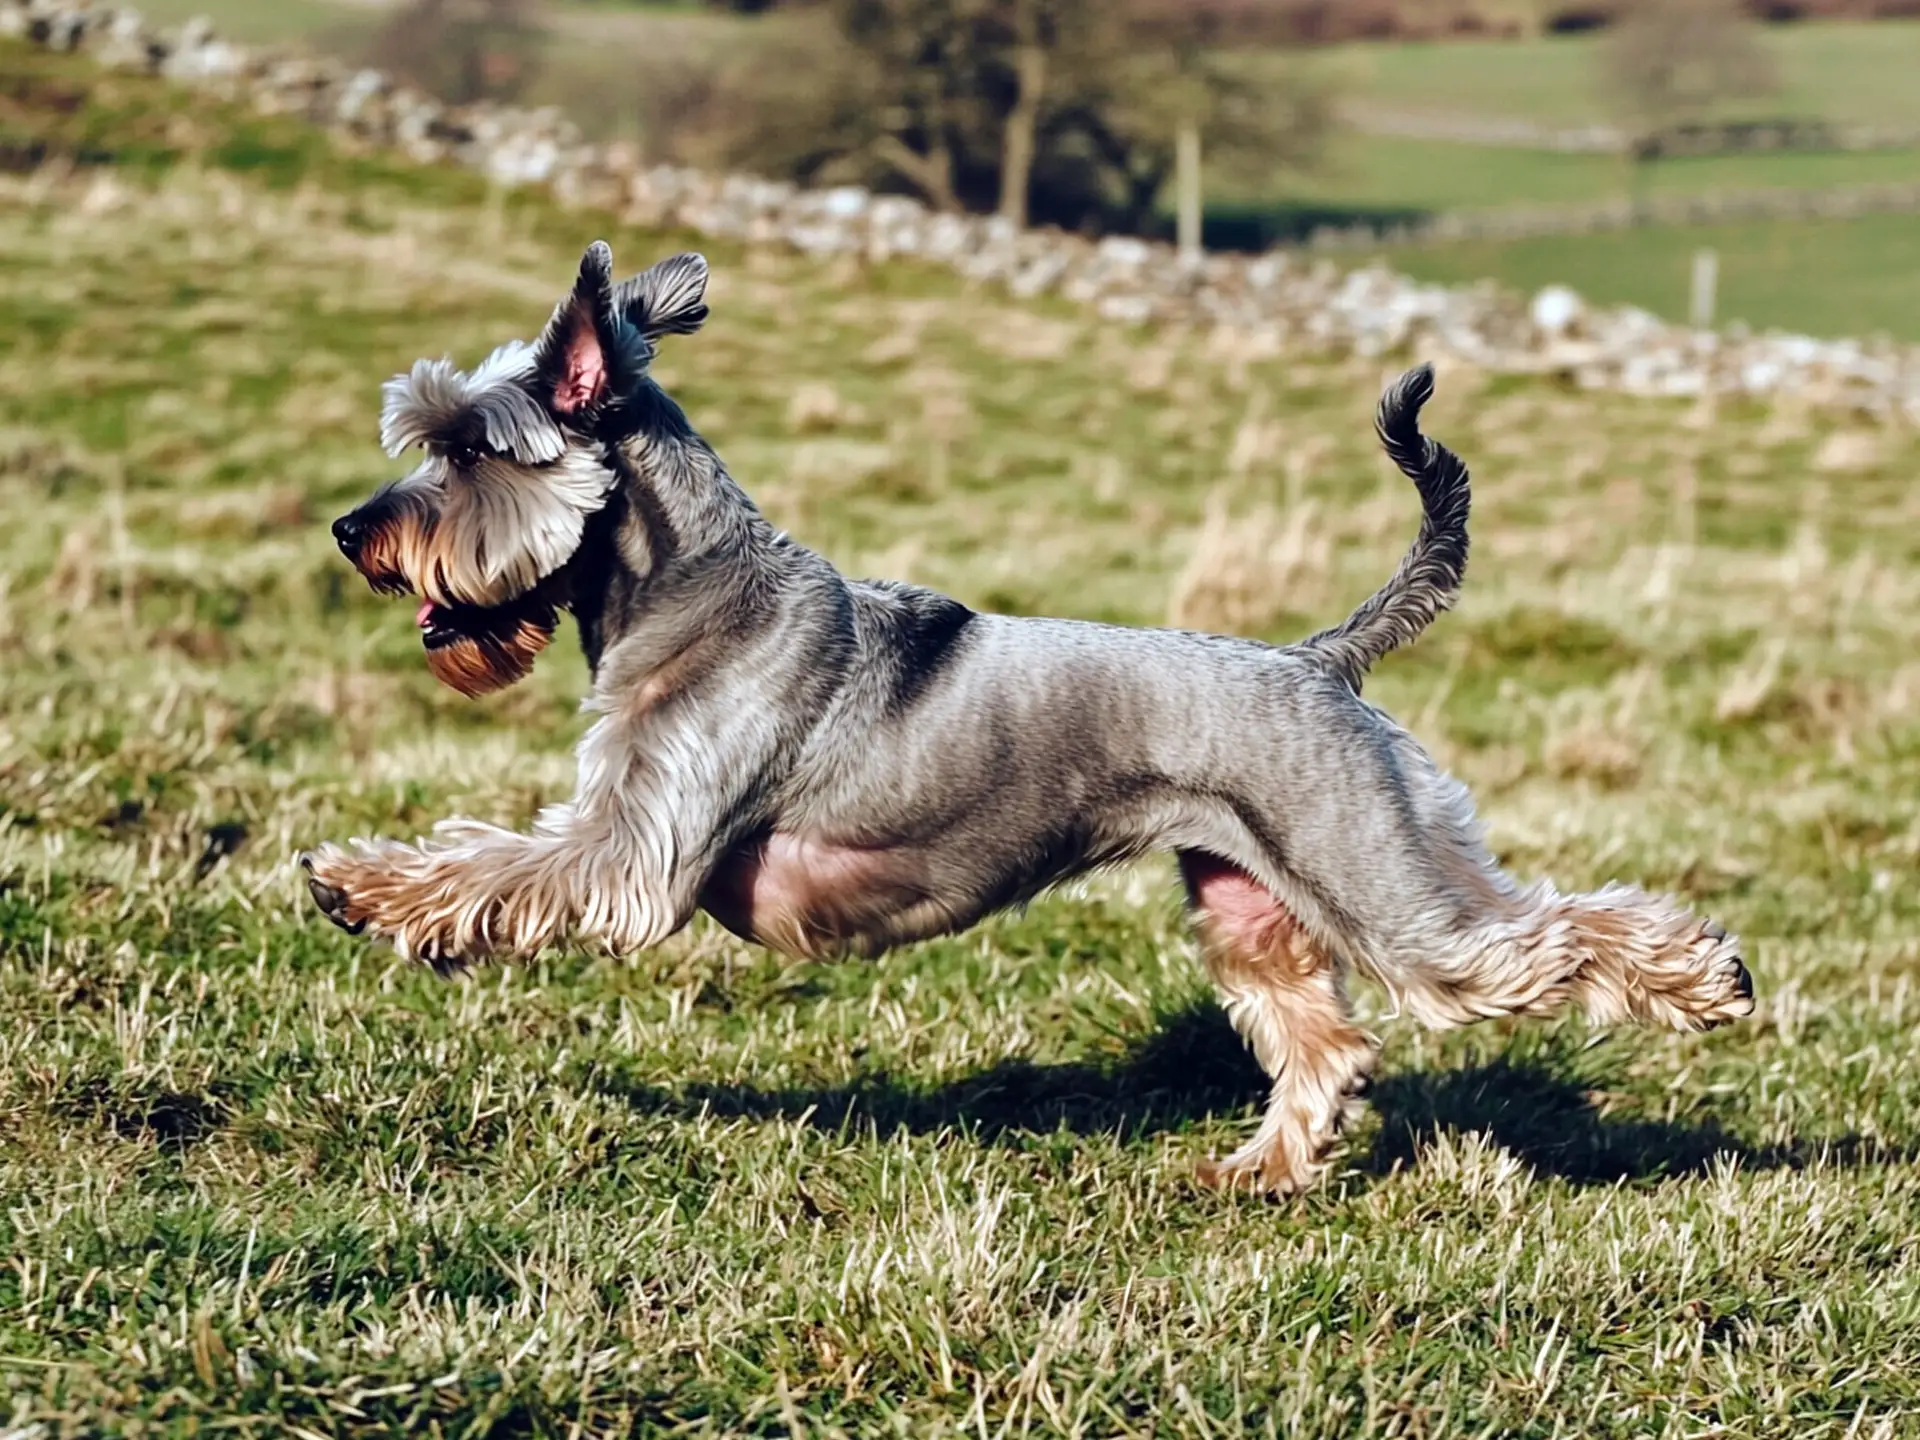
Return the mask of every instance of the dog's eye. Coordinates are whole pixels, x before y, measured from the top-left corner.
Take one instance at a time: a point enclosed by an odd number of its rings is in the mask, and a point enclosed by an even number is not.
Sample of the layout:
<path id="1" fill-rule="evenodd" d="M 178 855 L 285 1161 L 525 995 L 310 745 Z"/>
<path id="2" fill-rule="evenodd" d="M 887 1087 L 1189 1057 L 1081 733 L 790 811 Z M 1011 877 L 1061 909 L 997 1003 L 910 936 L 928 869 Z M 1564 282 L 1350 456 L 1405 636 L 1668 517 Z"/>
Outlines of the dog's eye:
<path id="1" fill-rule="evenodd" d="M 460 470 L 469 471 L 477 467 L 483 457 L 483 452 L 476 446 L 464 444 L 456 444 L 448 448 L 446 454 L 450 463 Z"/>

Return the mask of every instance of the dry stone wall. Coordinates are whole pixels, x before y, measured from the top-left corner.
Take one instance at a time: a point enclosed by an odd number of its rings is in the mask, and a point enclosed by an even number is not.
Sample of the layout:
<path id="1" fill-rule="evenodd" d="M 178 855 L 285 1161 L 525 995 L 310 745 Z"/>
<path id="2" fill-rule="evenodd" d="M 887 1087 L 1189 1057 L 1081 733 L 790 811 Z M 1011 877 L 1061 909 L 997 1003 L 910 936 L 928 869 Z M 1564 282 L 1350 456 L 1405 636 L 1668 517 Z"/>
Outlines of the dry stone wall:
<path id="1" fill-rule="evenodd" d="M 1660 156 L 1689 156 L 1806 151 L 1851 151 L 1902 150 L 1920 147 L 1920 129 L 1830 123 L 1819 119 L 1789 118 L 1774 120 L 1709 122 L 1679 125 L 1640 139 L 1618 126 L 1600 123 L 1574 127 L 1552 127 L 1517 118 L 1399 112 L 1370 106 L 1349 111 L 1348 121 L 1370 134 L 1483 146 L 1578 153 L 1624 155 L 1638 143 L 1650 146 Z"/>
<path id="2" fill-rule="evenodd" d="M 0 0 L 0 33 L 158 75 L 325 127 L 349 145 L 391 148 L 420 162 L 462 165 L 508 185 L 546 185 L 558 203 L 600 206 L 638 222 L 820 254 L 919 258 L 1023 296 L 1057 295 L 1120 321 L 1219 325 L 1267 335 L 1292 347 L 1376 356 L 1449 355 L 1494 371 L 1560 374 L 1588 386 L 1648 395 L 1697 396 L 1710 392 L 1780 400 L 1920 423 L 1920 350 L 1890 342 L 1691 330 L 1630 307 L 1599 308 L 1559 286 L 1528 299 L 1489 284 L 1455 288 L 1422 283 L 1375 265 L 1343 269 L 1324 256 L 1278 251 L 1261 255 L 1211 254 L 1188 260 L 1165 244 L 1121 237 L 1091 240 L 1054 231 L 1016 229 L 998 218 L 937 213 L 910 199 L 850 188 L 810 191 L 783 182 L 646 166 L 625 146 L 589 144 L 557 111 L 451 106 L 327 58 L 249 49 L 221 39 L 203 22 L 163 34 L 129 9 L 69 0 Z"/>

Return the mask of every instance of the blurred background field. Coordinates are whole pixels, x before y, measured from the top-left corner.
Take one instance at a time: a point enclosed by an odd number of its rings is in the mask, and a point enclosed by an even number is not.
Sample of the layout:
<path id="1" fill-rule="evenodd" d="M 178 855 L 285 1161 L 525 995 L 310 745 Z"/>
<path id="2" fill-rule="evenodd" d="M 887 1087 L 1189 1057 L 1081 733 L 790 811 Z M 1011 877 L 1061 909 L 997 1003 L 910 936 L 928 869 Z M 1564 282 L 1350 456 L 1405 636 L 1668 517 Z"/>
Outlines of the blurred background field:
<path id="1" fill-rule="evenodd" d="M 923 266 L 822 259 L 647 230 L 378 155 L 342 156 L 299 125 L 0 43 L 0 432 L 0 1433 L 587 1433 L 1903 1436 L 1920 1416 L 1920 1080 L 1912 1061 L 1920 955 L 1920 443 L 1909 429 L 1811 405 L 1639 400 L 1445 362 L 1430 425 L 1475 465 L 1474 556 L 1463 604 L 1368 688 L 1473 788 L 1503 861 L 1574 887 L 1622 878 L 1677 892 L 1745 935 L 1761 998 L 1754 1020 L 1710 1037 L 1594 1032 L 1574 1020 L 1425 1035 L 1361 997 L 1387 1048 L 1373 1104 L 1328 1188 L 1290 1207 L 1215 1197 L 1187 1180 L 1253 1116 L 1261 1084 L 1203 985 L 1162 863 L 1094 879 L 982 927 L 866 966 L 787 963 L 701 924 L 657 952 L 618 962 L 570 951 L 445 985 L 320 923 L 289 861 L 301 846 L 360 833 L 412 835 L 449 813 L 518 825 L 569 790 L 585 668 L 565 634 L 524 686 L 477 705 L 434 686 L 405 603 L 371 597 L 330 545 L 326 523 L 396 472 L 375 442 L 380 381 L 424 354 L 470 361 L 543 322 L 589 238 L 608 236 L 625 270 L 698 242 L 715 266 L 709 327 L 667 346 L 658 373 L 770 516 L 852 572 L 909 577 L 983 607 L 1293 637 L 1344 613 L 1391 569 L 1416 525 L 1415 497 L 1375 452 L 1367 423 L 1381 382 L 1414 357 L 1291 352 L 1228 328 L 1117 325 L 1055 301 L 1023 303 Z M 1771 224 L 1718 236 L 1733 304 L 1903 328 L 1919 319 L 1899 216 L 1832 226 L 1797 278 Z M 1647 231 L 1406 260 L 1558 282 L 1605 240 L 1607 272 L 1671 314 L 1693 236 Z M 1410 56 L 1485 67 L 1487 102 L 1562 121 L 1585 113 L 1495 59 L 1605 43 L 1590 36 L 1298 54 L 1373 87 Z M 557 11 L 537 82 L 562 95 L 578 26 L 659 26 L 725 53 L 737 28 L 807 20 L 602 7 Z M 308 3 L 272 15 L 332 45 L 391 18 Z M 1885 43 L 1911 43 L 1895 22 L 1764 32 L 1766 45 Z M 1434 79 L 1427 105 L 1463 105 L 1480 86 Z M 1463 177 L 1511 152 L 1459 145 Z M 1406 204 L 1412 178 L 1346 197 Z"/>
<path id="2" fill-rule="evenodd" d="M 1766 58 L 1765 84 L 1750 94 L 1709 84 L 1689 113 L 1727 118 L 1783 118 L 1879 128 L 1905 140 L 1869 150 L 1825 149 L 1677 156 L 1637 169 L 1615 155 L 1420 136 L 1506 120 L 1556 130 L 1623 123 L 1623 99 L 1610 81 L 1608 30 L 1502 39 L 1352 41 L 1307 49 L 1275 43 L 1240 47 L 1233 64 L 1254 84 L 1283 92 L 1309 84 L 1329 96 L 1339 123 L 1296 165 L 1212 177 L 1207 193 L 1214 239 L 1296 233 L 1317 223 L 1379 221 L 1526 205 L 1600 203 L 1633 191 L 1658 196 L 1769 189 L 1811 191 L 1920 178 L 1920 17 L 1855 23 L 1812 20 L 1760 28 L 1751 41 Z M 1491 278 L 1524 288 L 1563 282 L 1604 303 L 1634 303 L 1671 318 L 1685 317 L 1689 256 L 1704 244 L 1722 253 L 1721 318 L 1821 335 L 1884 333 L 1920 341 L 1920 228 L 1901 215 L 1838 222 L 1793 217 L 1721 228 L 1650 224 L 1625 233 L 1560 235 L 1544 239 L 1380 247 L 1396 268 L 1438 281 Z M 547 35 L 523 87 L 528 102 L 562 104 L 591 134 L 627 136 L 662 154 L 689 148 L 676 119 L 675 97 L 706 92 L 689 78 L 742 67 L 744 54 L 789 51 L 825 23 L 806 6 L 745 16 L 694 4 L 554 3 L 530 12 L 533 27 Z M 164 20 L 205 12 L 241 38 L 298 40 L 377 59 L 388 17 L 380 0 L 284 0 L 268 7 L 241 0 L 159 0 L 143 9 Z M 1489 8 L 1490 18 L 1540 29 L 1554 14 L 1583 7 L 1516 4 Z M 1156 224 L 1171 226 L 1170 195 L 1155 204 Z"/>

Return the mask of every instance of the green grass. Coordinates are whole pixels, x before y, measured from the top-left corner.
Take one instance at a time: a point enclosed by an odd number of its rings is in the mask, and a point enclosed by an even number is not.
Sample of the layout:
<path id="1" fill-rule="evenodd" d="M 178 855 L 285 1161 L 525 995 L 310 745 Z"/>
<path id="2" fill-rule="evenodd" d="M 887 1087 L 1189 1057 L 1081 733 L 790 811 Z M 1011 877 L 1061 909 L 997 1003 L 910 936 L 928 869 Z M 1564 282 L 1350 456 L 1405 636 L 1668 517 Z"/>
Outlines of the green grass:
<path id="1" fill-rule="evenodd" d="M 190 18 L 204 17 L 212 22 L 220 34 L 246 43 L 278 43 L 326 33 L 364 19 L 370 6 L 334 0 L 276 0 L 263 4 L 256 0 L 149 0 L 137 8 L 150 22 L 164 26 L 176 25 Z"/>
<path id="2" fill-rule="evenodd" d="M 1515 119 L 1560 126 L 1613 121 L 1602 88 L 1604 38 L 1557 37 L 1523 42 L 1345 46 L 1322 53 L 1314 61 L 1349 107 L 1418 115 Z M 1545 203 L 1583 203 L 1617 198 L 1627 191 L 1627 166 L 1611 156 L 1468 145 L 1348 132 L 1335 138 L 1317 175 L 1287 178 L 1279 187 L 1288 198 L 1310 203 L 1380 209 L 1437 211 Z M 1783 83 L 1781 94 L 1734 107 L 1738 113 L 1822 118 L 1920 130 L 1920 91 L 1909 80 L 1920 60 L 1920 21 L 1867 24 L 1811 24 L 1763 29 L 1764 43 L 1775 53 Z M 1912 180 L 1920 176 L 1920 154 L 1898 151 L 1764 154 L 1678 159 L 1650 167 L 1644 181 L 1654 193 L 1697 193 L 1727 189 L 1802 188 Z"/>
<path id="3" fill-rule="evenodd" d="M 1636 304 L 1674 320 L 1686 317 L 1690 256 L 1708 245 L 1722 252 L 1722 317 L 1821 335 L 1884 333 L 1920 341 L 1920 293 L 1906 278 L 1915 273 L 1915 226 L 1910 216 L 1877 216 L 1857 221 L 1751 223 L 1727 227 L 1653 225 L 1625 233 L 1422 247 L 1386 252 L 1393 265 L 1424 278 L 1452 281 L 1491 279 L 1522 290 L 1567 282 L 1600 301 Z M 1219 216 L 1307 214 L 1320 223 L 1417 218 L 1445 212 L 1547 204 L 1586 205 L 1622 199 L 1635 184 L 1654 197 L 1759 189 L 1811 189 L 1920 179 L 1920 151 L 1738 155 L 1672 159 L 1645 168 L 1637 178 L 1620 158 L 1419 140 L 1352 132 L 1335 135 L 1316 174 L 1281 176 L 1267 187 L 1215 189 Z M 1343 82 L 1349 101 L 1414 112 L 1515 117 L 1562 125 L 1605 119 L 1592 81 L 1602 41 L 1566 38 L 1517 43 L 1342 47 L 1321 61 Z M 1767 30 L 1789 88 L 1763 110 L 1900 126 L 1920 126 L 1920 90 L 1903 82 L 1920 52 L 1920 24 L 1891 22 L 1868 25 L 1805 25 Z"/>
<path id="4" fill-rule="evenodd" d="M 1202 984 L 1162 864 L 1082 884 L 968 935 L 845 967 L 783 962 L 706 926 L 620 963 L 572 952 L 442 985 L 318 921 L 288 860 L 300 846 L 359 833 L 412 834 L 450 812 L 518 823 L 567 790 L 583 667 L 561 644 L 522 688 L 473 706 L 431 684 L 404 604 L 371 598 L 332 550 L 325 523 L 395 470 L 373 443 L 379 381 L 422 353 L 472 357 L 541 323 L 588 237 L 605 232 L 630 267 L 685 242 L 371 161 L 332 160 L 286 129 L 192 108 L 141 83 L 0 49 L 10 95 L 83 92 L 77 114 L 17 101 L 8 128 L 146 157 L 141 164 L 0 179 L 0 1198 L 0 1425 L 10 1433 L 699 1433 L 1899 1436 L 1920 1423 L 1920 1081 L 1911 1062 L 1920 944 L 1913 797 L 1920 782 L 1920 442 L 1793 413 L 1703 412 L 1445 369 L 1432 423 L 1476 463 L 1475 563 L 1464 604 L 1369 688 L 1475 789 L 1506 862 L 1580 887 L 1618 876 L 1676 890 L 1745 933 L 1762 998 L 1753 1021 L 1705 1039 L 1506 1023 L 1435 1037 L 1361 999 L 1387 1048 L 1375 1105 L 1326 1190 L 1278 1207 L 1195 1189 L 1191 1165 L 1244 1132 L 1261 1088 Z M 1367 438 L 1380 364 L 1276 354 L 1228 334 L 1120 329 L 1059 307 L 1023 308 L 914 267 L 869 268 L 714 245 L 713 322 L 663 356 L 662 376 L 775 519 L 852 570 L 909 575 L 981 604 L 1146 622 L 1227 617 L 1276 638 L 1339 615 L 1387 572 L 1413 528 L 1413 500 Z"/>
<path id="5" fill-rule="evenodd" d="M 1720 256 L 1718 319 L 1818 335 L 1888 335 L 1906 342 L 1920 342 L 1920 222 L 1911 216 L 1883 215 L 1844 221 L 1779 221 L 1732 226 L 1650 227 L 1636 231 L 1498 243 L 1468 243 L 1385 252 L 1393 267 L 1429 281 L 1466 282 L 1490 276 L 1529 292 L 1549 283 L 1565 283 L 1598 302 L 1635 304 L 1675 319 L 1686 316 L 1692 257 L 1699 248 L 1713 248 Z"/>
<path id="6" fill-rule="evenodd" d="M 1401 112 L 1509 117 L 1565 127 L 1612 119 L 1607 93 L 1599 82 L 1606 39 L 1594 35 L 1507 42 L 1344 46 L 1327 54 L 1326 63 L 1356 99 Z M 1819 116 L 1838 122 L 1906 128 L 1920 127 L 1920 92 L 1911 81 L 1920 60 L 1920 21 L 1883 21 L 1871 23 L 1817 23 L 1770 27 L 1761 32 L 1762 43 L 1771 51 L 1782 86 L 1779 94 L 1735 107 L 1749 112 Z"/>
<path id="7" fill-rule="evenodd" d="M 1436 212 L 1540 204 L 1587 204 L 1620 199 L 1636 183 L 1627 162 L 1617 157 L 1471 145 L 1349 133 L 1337 136 L 1322 159 L 1321 173 L 1286 181 L 1286 192 L 1307 201 L 1384 209 L 1407 208 Z M 1813 189 L 1856 184 L 1911 183 L 1920 178 L 1920 151 L 1873 151 L 1675 158 L 1646 166 L 1637 183 L 1654 196 L 1755 189 Z"/>

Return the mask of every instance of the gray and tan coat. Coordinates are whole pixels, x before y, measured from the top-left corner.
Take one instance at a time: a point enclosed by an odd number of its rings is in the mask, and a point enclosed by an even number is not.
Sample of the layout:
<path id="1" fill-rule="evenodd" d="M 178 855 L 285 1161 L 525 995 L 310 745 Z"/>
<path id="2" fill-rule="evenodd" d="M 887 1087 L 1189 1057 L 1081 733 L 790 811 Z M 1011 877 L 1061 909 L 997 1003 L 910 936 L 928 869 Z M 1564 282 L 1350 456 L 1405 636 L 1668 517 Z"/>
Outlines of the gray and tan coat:
<path id="1" fill-rule="evenodd" d="M 335 524 L 339 544 L 376 588 L 417 594 L 429 665 L 454 688 L 478 695 L 524 677 L 566 609 L 575 616 L 594 676 L 576 791 L 521 832 L 452 819 L 417 844 L 362 839 L 305 855 L 314 899 L 332 919 L 444 971 L 581 939 L 624 953 L 659 944 L 703 909 L 740 937 L 798 956 L 866 955 L 962 928 L 1087 870 L 1159 851 L 1176 854 L 1204 953 L 1234 1023 L 1274 1082 L 1257 1133 L 1207 1175 L 1277 1193 L 1300 1188 L 1317 1173 L 1372 1065 L 1377 1045 L 1355 1025 L 1343 990 L 1354 972 L 1382 984 L 1408 1013 L 1436 1027 L 1578 1005 L 1596 1019 L 1702 1029 L 1750 1013 L 1752 985 L 1733 937 L 1668 900 L 1620 885 L 1577 895 L 1505 875 L 1483 845 L 1467 793 L 1360 690 L 1370 664 L 1418 635 L 1458 594 L 1467 552 L 1468 476 L 1460 461 L 1417 429 L 1432 372 L 1416 369 L 1387 391 L 1377 413 L 1382 443 L 1419 489 L 1425 515 L 1417 540 L 1390 581 L 1343 623 L 1297 645 L 975 612 L 945 595 L 890 581 L 855 581 L 768 523 L 648 370 L 660 337 L 694 331 L 706 317 L 704 261 L 679 255 L 616 287 L 608 247 L 596 244 L 538 342 L 505 346 L 469 374 L 429 361 L 388 385 L 382 432 L 390 451 L 425 450 L 417 470 Z"/>

